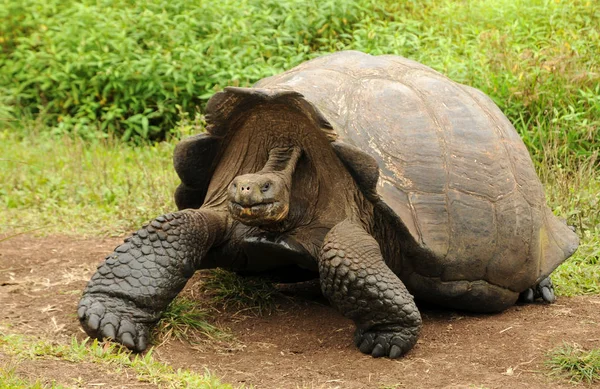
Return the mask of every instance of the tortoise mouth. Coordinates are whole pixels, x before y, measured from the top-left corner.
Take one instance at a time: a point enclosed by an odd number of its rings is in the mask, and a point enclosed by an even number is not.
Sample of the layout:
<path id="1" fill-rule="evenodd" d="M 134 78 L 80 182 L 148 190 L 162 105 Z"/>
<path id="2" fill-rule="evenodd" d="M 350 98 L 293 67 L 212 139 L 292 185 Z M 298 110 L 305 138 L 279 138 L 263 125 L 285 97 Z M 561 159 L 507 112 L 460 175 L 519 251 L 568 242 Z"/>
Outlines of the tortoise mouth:
<path id="1" fill-rule="evenodd" d="M 243 205 L 234 201 L 229 201 L 229 211 L 233 218 L 247 225 L 254 226 L 277 223 L 283 220 L 287 216 L 289 207 L 286 204 L 279 201 L 265 202 L 249 205 Z"/>

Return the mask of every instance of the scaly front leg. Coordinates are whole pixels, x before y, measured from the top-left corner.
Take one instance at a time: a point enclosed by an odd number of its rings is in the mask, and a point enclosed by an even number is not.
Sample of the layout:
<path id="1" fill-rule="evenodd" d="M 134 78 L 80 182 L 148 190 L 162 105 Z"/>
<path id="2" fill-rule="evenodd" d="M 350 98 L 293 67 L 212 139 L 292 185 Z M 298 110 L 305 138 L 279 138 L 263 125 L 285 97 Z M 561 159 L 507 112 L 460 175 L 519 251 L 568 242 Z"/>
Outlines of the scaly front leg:
<path id="1" fill-rule="evenodd" d="M 201 262 L 210 248 L 224 238 L 227 223 L 225 215 L 203 209 L 197 210 L 189 209 L 159 217 L 129 237 L 100 265 L 87 286 L 79 303 L 78 314 L 81 324 L 88 335 L 96 339 L 110 338 L 136 351 L 143 351 L 147 346 L 149 328 L 158 321 L 162 313 L 197 269 L 201 268 Z"/>
<path id="2" fill-rule="evenodd" d="M 386 356 L 397 358 L 411 349 L 416 342 L 421 326 L 421 318 L 412 296 L 401 281 L 387 266 L 383 260 L 379 246 L 373 237 L 360 226 L 350 221 L 345 221 L 338 224 L 327 234 L 320 254 L 319 265 L 321 287 L 324 294 L 344 315 L 356 323 L 355 343 L 362 352 L 378 357 Z"/>

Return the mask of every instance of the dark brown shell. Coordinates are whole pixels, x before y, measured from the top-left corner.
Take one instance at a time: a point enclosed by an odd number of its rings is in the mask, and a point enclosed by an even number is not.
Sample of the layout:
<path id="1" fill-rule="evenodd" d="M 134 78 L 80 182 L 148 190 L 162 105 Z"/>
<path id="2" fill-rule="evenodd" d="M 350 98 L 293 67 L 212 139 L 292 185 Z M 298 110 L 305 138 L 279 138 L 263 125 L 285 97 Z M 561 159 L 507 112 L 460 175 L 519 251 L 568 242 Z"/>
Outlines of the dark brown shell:
<path id="1" fill-rule="evenodd" d="M 417 247 L 431 255 L 415 256 L 411 264 L 417 273 L 445 281 L 482 280 L 519 292 L 543 278 L 575 251 L 579 242 L 576 234 L 554 216 L 546 205 L 543 189 L 526 148 L 515 129 L 494 103 L 480 91 L 455 82 L 426 66 L 398 56 L 375 56 L 349 51 L 329 55 L 312 60 L 281 74 L 261 80 L 252 88 L 229 88 L 213 97 L 207 107 L 208 130 L 213 136 L 222 137 L 228 130 L 230 119 L 258 101 L 286 101 L 312 116 L 330 138 L 354 146 L 376 159 L 380 169 L 377 192 L 389 208 L 383 206 L 405 225 Z"/>
<path id="2" fill-rule="evenodd" d="M 376 159 L 380 167 L 380 176 L 377 186 L 378 194 L 400 218 L 417 242 L 434 253 L 439 266 L 415 263 L 415 270 L 425 276 L 440 277 L 442 281 L 485 279 L 494 284 L 518 291 L 525 289 L 549 273 L 575 251 L 579 242 L 576 234 L 554 216 L 546 204 L 543 189 L 526 148 L 513 126 L 489 97 L 478 90 L 455 82 L 426 66 L 398 56 L 372 56 L 358 52 L 341 52 L 312 60 L 282 74 L 262 80 L 254 86 L 259 89 L 291 90 L 302 94 L 327 120 L 340 140 L 357 147 Z"/>

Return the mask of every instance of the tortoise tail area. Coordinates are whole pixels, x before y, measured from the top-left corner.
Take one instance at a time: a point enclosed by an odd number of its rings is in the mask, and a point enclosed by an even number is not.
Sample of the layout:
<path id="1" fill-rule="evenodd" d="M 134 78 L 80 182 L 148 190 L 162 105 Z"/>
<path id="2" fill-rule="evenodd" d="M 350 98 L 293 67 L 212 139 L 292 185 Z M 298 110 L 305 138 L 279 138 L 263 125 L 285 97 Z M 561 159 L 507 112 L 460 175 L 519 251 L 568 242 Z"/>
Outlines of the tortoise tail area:
<path id="1" fill-rule="evenodd" d="M 543 218 L 544 222 L 539 231 L 538 239 L 539 245 L 540 270 L 536 282 L 536 284 L 548 276 L 562 263 L 572 255 L 577 250 L 579 243 L 579 238 L 572 228 L 563 221 L 554 215 L 548 207 L 545 207 Z"/>

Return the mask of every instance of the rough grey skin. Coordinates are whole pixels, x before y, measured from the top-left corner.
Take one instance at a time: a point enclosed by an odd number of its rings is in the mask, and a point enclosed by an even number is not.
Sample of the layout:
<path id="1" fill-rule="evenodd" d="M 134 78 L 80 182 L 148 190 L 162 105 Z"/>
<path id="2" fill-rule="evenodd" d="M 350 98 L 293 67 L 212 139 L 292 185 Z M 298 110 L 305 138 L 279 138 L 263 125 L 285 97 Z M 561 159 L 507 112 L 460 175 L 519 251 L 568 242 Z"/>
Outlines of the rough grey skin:
<path id="1" fill-rule="evenodd" d="M 395 56 L 374 57 L 358 52 L 341 52 L 309 61 L 285 73 L 262 80 L 252 88 L 228 88 L 212 97 L 207 106 L 207 132 L 182 141 L 175 150 L 174 166 L 182 182 L 174 196 L 180 211 L 159 217 L 124 241 L 98 268 L 84 292 L 77 311 L 82 325 L 90 337 L 114 339 L 139 352 L 147 347 L 149 329 L 197 269 L 221 267 L 240 272 L 273 275 L 284 281 L 298 281 L 319 277 L 323 293 L 336 308 L 356 323 L 355 343 L 363 353 L 397 358 L 415 346 L 422 320 L 412 297 L 450 307 L 481 312 L 500 312 L 518 301 L 554 300 L 549 274 L 577 249 L 578 237 L 549 210 L 527 150 L 510 123 L 489 98 L 479 91 L 454 82 L 423 65 Z"/>

